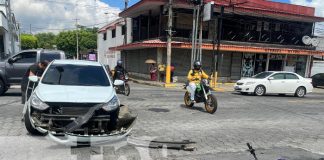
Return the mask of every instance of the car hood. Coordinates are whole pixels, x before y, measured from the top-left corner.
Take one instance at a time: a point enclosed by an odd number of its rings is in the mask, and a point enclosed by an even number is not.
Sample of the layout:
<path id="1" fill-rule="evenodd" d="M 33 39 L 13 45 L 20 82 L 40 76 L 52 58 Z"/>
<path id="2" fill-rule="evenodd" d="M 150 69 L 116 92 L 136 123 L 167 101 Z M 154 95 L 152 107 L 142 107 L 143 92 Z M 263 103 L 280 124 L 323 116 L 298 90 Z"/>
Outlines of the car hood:
<path id="1" fill-rule="evenodd" d="M 57 102 L 78 103 L 106 103 L 116 95 L 114 90 L 112 86 L 107 87 L 93 86 L 74 86 L 54 85 L 41 84 L 41 82 L 37 87 L 35 93 L 36 91 L 37 96 L 44 102 Z"/>

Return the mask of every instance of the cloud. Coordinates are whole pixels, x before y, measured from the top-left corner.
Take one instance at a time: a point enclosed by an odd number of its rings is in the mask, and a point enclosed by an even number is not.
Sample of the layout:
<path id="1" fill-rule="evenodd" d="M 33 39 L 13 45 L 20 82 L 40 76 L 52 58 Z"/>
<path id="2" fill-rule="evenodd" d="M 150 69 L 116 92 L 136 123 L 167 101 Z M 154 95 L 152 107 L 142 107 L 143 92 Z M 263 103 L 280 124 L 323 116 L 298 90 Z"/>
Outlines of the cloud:
<path id="1" fill-rule="evenodd" d="M 80 20 L 78 20 L 79 25 L 92 27 L 94 26 L 99 27 L 104 25 L 104 23 L 111 21 L 117 18 L 121 9 L 112 7 L 105 3 L 99 0 L 14 0 L 12 4 L 12 8 L 18 22 L 22 23 L 22 31 L 30 33 L 30 23 L 31 25 L 32 33 L 43 32 L 52 32 L 57 33 L 62 30 L 70 30 L 75 28 L 76 18 Z"/>
<path id="2" fill-rule="evenodd" d="M 306 6 L 313 7 L 315 8 L 315 15 L 320 17 L 324 17 L 324 9 L 323 0 L 290 0 L 291 3 L 294 4 Z M 322 36 L 324 36 L 324 23 L 317 23 L 315 29 L 315 35 Z"/>

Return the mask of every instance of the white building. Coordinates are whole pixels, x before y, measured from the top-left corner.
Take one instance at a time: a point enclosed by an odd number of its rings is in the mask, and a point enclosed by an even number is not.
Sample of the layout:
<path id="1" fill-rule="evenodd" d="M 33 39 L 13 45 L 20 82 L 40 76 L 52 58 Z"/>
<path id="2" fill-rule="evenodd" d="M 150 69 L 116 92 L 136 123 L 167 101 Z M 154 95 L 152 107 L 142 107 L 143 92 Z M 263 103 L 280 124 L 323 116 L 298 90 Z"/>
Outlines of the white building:
<path id="1" fill-rule="evenodd" d="M 127 34 L 127 44 L 132 41 L 131 30 L 130 28 L 127 28 L 127 33 L 126 32 L 125 19 L 121 18 L 109 23 L 103 27 L 99 29 L 97 39 L 98 57 L 98 61 L 103 64 L 108 65 L 112 68 L 116 66 L 116 63 L 121 57 L 120 51 L 115 50 L 114 47 L 116 47 L 125 44 L 125 35 Z M 131 26 L 131 20 L 127 18 L 127 26 Z"/>
<path id="2" fill-rule="evenodd" d="M 0 0 L 0 60 L 4 59 L 20 51 L 19 32 L 19 27 L 17 24 L 15 17 L 13 13 L 9 12 L 8 0 Z"/>

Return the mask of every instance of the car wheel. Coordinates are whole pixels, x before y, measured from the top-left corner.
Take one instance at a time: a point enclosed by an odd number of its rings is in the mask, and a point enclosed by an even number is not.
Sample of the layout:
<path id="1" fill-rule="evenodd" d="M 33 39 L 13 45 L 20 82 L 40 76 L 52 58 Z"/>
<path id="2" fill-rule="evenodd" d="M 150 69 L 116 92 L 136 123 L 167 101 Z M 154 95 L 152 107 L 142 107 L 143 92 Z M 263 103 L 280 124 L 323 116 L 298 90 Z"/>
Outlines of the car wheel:
<path id="1" fill-rule="evenodd" d="M 34 135 L 45 136 L 46 134 L 40 132 L 36 129 L 35 129 L 31 123 L 30 118 L 29 111 L 27 110 L 24 116 L 24 118 L 25 126 L 28 132 L 32 135 Z"/>
<path id="2" fill-rule="evenodd" d="M 256 87 L 254 93 L 256 96 L 263 96 L 266 92 L 266 90 L 264 86 L 260 85 Z"/>
<path id="3" fill-rule="evenodd" d="M 3 81 L 0 79 L 0 96 L 4 94 L 6 91 L 7 90 L 5 85 Z"/>
<path id="4" fill-rule="evenodd" d="M 305 87 L 301 87 L 297 88 L 297 89 L 295 93 L 295 96 L 298 97 L 302 98 L 303 97 L 306 95 L 306 91 Z"/>

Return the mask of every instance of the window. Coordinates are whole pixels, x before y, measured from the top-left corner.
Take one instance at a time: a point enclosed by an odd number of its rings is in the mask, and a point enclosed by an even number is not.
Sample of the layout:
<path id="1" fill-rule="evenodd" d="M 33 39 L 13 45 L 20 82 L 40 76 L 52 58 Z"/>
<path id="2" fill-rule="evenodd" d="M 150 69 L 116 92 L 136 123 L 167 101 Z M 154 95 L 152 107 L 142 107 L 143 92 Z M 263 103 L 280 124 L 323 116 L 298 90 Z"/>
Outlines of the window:
<path id="1" fill-rule="evenodd" d="M 107 38 L 107 32 L 103 33 L 103 40 L 105 41 Z"/>
<path id="2" fill-rule="evenodd" d="M 113 29 L 112 32 L 112 38 L 115 38 L 116 36 L 116 29 Z"/>
<path id="3" fill-rule="evenodd" d="M 290 73 L 287 73 L 286 75 L 286 79 L 299 79 L 298 76 L 295 75 Z"/>
<path id="4" fill-rule="evenodd" d="M 40 56 L 40 61 L 42 61 L 46 60 L 50 62 L 56 59 L 61 59 L 61 57 L 60 53 L 56 52 L 51 52 L 53 53 L 41 53 Z"/>
<path id="5" fill-rule="evenodd" d="M 57 64 L 52 64 L 49 68 L 45 74 L 42 83 L 46 84 L 57 85 L 64 85 L 85 86 L 110 86 L 109 80 L 107 75 L 103 67 L 99 66 L 74 65 L 66 64 L 61 65 Z"/>
<path id="6" fill-rule="evenodd" d="M 254 76 L 253 77 L 253 78 L 260 79 L 266 78 L 267 77 L 271 75 L 272 74 L 274 73 L 272 72 L 263 72 L 258 74 Z"/>
<path id="7" fill-rule="evenodd" d="M 22 53 L 21 53 L 17 55 L 14 57 L 13 58 L 16 64 L 17 63 L 36 63 L 36 61 L 37 53 L 35 52 L 24 52 Z"/>
<path id="8" fill-rule="evenodd" d="M 126 31 L 126 26 L 124 25 L 120 28 L 122 28 L 122 35 L 125 35 Z"/>
<path id="9" fill-rule="evenodd" d="M 281 73 L 277 73 L 279 74 L 276 74 L 272 76 L 274 79 L 275 80 L 285 79 L 285 74 Z"/>

